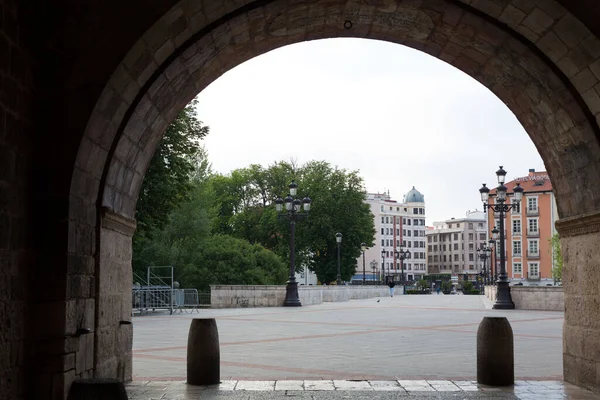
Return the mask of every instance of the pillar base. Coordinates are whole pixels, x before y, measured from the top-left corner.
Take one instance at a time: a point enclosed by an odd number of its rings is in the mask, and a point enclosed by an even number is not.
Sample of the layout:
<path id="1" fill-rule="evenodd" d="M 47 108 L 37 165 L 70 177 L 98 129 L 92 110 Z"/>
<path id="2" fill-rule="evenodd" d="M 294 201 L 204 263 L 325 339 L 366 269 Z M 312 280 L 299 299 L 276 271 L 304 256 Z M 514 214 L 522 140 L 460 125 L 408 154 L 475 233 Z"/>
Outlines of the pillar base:
<path id="1" fill-rule="evenodd" d="M 301 304 L 298 293 L 298 286 L 297 282 L 293 282 L 289 281 L 286 287 L 286 296 L 284 301 L 283 306 L 290 307 L 296 307 L 301 306 Z"/>

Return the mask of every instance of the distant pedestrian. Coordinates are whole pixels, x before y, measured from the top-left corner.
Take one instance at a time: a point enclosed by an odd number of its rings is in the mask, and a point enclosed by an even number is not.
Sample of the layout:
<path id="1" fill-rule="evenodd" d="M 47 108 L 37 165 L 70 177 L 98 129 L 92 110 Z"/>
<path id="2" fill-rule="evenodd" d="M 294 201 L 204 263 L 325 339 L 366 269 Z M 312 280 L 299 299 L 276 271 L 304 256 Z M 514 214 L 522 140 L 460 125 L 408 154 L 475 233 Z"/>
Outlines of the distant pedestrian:
<path id="1" fill-rule="evenodd" d="M 439 296 L 440 291 L 440 287 L 438 286 L 436 290 L 436 291 Z"/>
<path id="2" fill-rule="evenodd" d="M 388 286 L 390 290 L 390 296 L 393 297 L 394 288 L 395 286 L 395 282 L 392 280 L 391 279 L 388 283 Z"/>

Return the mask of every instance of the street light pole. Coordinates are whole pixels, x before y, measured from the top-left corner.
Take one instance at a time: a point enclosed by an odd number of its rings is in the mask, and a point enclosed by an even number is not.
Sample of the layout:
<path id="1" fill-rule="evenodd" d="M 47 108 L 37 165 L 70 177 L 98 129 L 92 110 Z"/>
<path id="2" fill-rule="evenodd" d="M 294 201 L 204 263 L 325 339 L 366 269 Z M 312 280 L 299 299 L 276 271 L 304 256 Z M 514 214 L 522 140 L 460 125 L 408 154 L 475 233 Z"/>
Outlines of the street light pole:
<path id="1" fill-rule="evenodd" d="M 374 258 L 370 263 L 370 264 L 372 271 L 372 280 L 374 284 L 376 274 L 377 262 Z"/>
<path id="2" fill-rule="evenodd" d="M 337 285 L 342 285 L 341 276 L 340 253 L 340 247 L 342 239 L 342 233 L 338 232 L 335 236 L 337 244 Z"/>
<path id="3" fill-rule="evenodd" d="M 514 309 L 515 307 L 511 297 L 510 288 L 506 273 L 505 262 L 504 222 L 505 214 L 520 203 L 523 194 L 523 190 L 518 182 L 513 189 L 514 201 L 512 204 L 506 204 L 507 196 L 507 187 L 503 185 L 505 184 L 506 171 L 501 167 L 496 173 L 499 185 L 496 189 L 497 195 L 495 204 L 489 204 L 490 190 L 485 184 L 479 189 L 484 208 L 484 213 L 487 208 L 499 213 L 500 218 L 499 222 L 500 258 L 500 274 L 497 283 L 498 288 L 496 301 L 492 308 L 496 309 Z M 494 228 L 492 236 L 494 240 L 498 239 L 498 230 Z"/>
<path id="4" fill-rule="evenodd" d="M 365 252 L 367 248 L 367 246 L 365 242 L 361 243 L 362 256 L 363 260 L 363 285 L 367 284 L 366 283 L 366 279 L 365 260 Z"/>
<path id="5" fill-rule="evenodd" d="M 302 200 L 292 197 L 297 195 L 297 185 L 293 180 L 289 186 L 290 194 L 284 200 L 279 197 L 275 200 L 276 211 L 279 212 L 278 219 L 288 219 L 290 222 L 290 259 L 289 278 L 286 287 L 286 295 L 283 306 L 302 306 L 298 294 L 298 285 L 295 276 L 295 226 L 297 221 L 303 219 L 307 218 L 312 201 L 308 196 Z M 285 210 L 282 214 L 284 203 L 285 205 Z M 303 208 L 304 212 L 301 211 Z"/>
<path id="6" fill-rule="evenodd" d="M 385 249 L 382 249 L 381 253 L 382 257 L 382 269 L 381 267 L 382 273 L 382 278 L 381 280 L 382 284 L 387 282 L 388 281 L 384 282 L 386 280 L 385 275 L 385 259 L 386 253 Z"/>
<path id="7" fill-rule="evenodd" d="M 405 259 L 409 259 L 411 258 L 411 254 L 409 250 L 403 250 L 401 246 L 399 252 L 399 256 L 401 263 L 401 275 L 402 273 L 401 279 L 401 283 L 404 287 L 405 282 L 404 269 L 404 261 Z"/>

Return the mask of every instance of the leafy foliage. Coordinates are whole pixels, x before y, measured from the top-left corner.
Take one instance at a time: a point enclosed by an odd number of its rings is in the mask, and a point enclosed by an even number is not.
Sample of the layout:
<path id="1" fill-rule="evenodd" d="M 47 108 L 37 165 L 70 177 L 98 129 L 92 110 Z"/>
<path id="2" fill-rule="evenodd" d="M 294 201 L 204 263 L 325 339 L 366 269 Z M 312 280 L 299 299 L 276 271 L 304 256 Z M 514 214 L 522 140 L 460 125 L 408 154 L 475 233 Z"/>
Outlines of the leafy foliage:
<path id="1" fill-rule="evenodd" d="M 197 118 L 195 107 L 196 102 L 194 101 L 184 108 L 179 114 L 164 134 L 163 138 L 154 155 L 145 176 L 137 204 L 136 215 L 138 230 L 138 236 L 143 236 L 155 230 L 162 229 L 167 223 L 169 214 L 180 204 L 189 199 L 189 194 L 192 188 L 192 176 L 197 172 L 198 164 L 198 158 L 203 154 L 200 140 L 208 134 L 209 128 L 203 125 Z"/>
<path id="2" fill-rule="evenodd" d="M 316 273 L 320 282 L 333 282 L 337 275 L 337 244 L 335 240 L 336 231 L 343 234 L 341 249 L 341 274 L 343 280 L 349 280 L 354 273 L 356 260 L 360 253 L 360 244 L 364 242 L 370 244 L 374 241 L 374 227 L 373 218 L 368 205 L 364 203 L 364 184 L 356 171 L 350 172 L 331 167 L 327 162 L 313 160 L 300 168 L 291 162 L 280 162 L 266 168 L 256 165 L 234 171 L 228 176 L 215 176 L 211 181 L 217 197 L 218 216 L 213 226 L 215 233 L 228 234 L 245 239 L 252 243 L 258 243 L 287 259 L 289 255 L 290 230 L 289 221 L 279 219 L 274 207 L 274 200 L 279 196 L 286 198 L 290 181 L 295 180 L 299 187 L 298 198 L 310 196 L 313 201 L 309 218 L 296 224 L 295 244 L 296 248 L 296 265 L 300 271 L 305 265 Z"/>
<path id="3" fill-rule="evenodd" d="M 424 279 L 422 279 L 418 281 L 416 285 L 418 289 L 424 290 L 422 289 L 427 289 L 429 286 L 428 282 Z"/>
<path id="4" fill-rule="evenodd" d="M 562 254 L 560 243 L 560 239 L 558 233 L 555 233 L 549 240 L 550 242 L 553 260 L 552 277 L 557 282 L 561 282 L 562 280 L 563 259 Z"/>

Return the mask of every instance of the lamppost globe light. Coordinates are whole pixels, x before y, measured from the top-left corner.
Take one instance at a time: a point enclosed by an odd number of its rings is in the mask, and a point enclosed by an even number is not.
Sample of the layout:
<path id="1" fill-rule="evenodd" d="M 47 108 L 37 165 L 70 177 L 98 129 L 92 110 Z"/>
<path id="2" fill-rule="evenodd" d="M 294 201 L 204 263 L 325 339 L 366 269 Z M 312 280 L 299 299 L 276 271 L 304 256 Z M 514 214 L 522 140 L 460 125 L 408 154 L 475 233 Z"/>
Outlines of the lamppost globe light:
<path id="1" fill-rule="evenodd" d="M 482 202 L 485 203 L 488 201 L 489 197 L 490 190 L 486 185 L 485 183 L 481 184 L 483 185 L 479 190 L 481 197 Z M 485 212 L 485 207 L 484 210 Z"/>
<path id="2" fill-rule="evenodd" d="M 277 212 L 281 212 L 283 208 L 283 206 L 284 200 L 279 197 L 275 200 L 275 204 L 276 210 Z"/>
<path id="3" fill-rule="evenodd" d="M 287 211 L 292 211 L 293 206 L 293 202 L 294 200 L 291 196 L 287 196 L 284 200 L 285 207 Z"/>
<path id="4" fill-rule="evenodd" d="M 341 243 L 342 239 L 342 233 L 338 232 L 335 236 L 336 240 L 337 243 Z"/>
<path id="5" fill-rule="evenodd" d="M 520 183 L 517 183 L 515 187 L 516 188 L 513 188 L 514 195 L 514 199 L 517 204 L 521 202 L 524 190 L 520 185 Z"/>
<path id="6" fill-rule="evenodd" d="M 497 201 L 498 203 L 502 203 L 506 201 L 507 191 L 507 187 L 502 183 L 501 182 L 497 188 Z"/>
<path id="7" fill-rule="evenodd" d="M 305 212 L 309 212 L 311 207 L 312 200 L 307 196 L 302 200 L 303 204 L 303 207 Z"/>
<path id="8" fill-rule="evenodd" d="M 367 247 L 366 243 L 362 242 L 364 243 L 361 243 L 361 249 L 363 252 L 366 251 Z"/>
<path id="9" fill-rule="evenodd" d="M 499 236 L 500 232 L 495 225 L 494 227 L 491 232 L 492 232 L 492 237 L 493 241 L 495 241 L 499 239 Z"/>
<path id="10" fill-rule="evenodd" d="M 301 210 L 302 202 L 301 200 L 296 198 L 296 199 L 293 200 L 294 211 L 298 212 L 299 211 Z"/>
<path id="11" fill-rule="evenodd" d="M 290 185 L 289 184 L 290 196 L 296 196 L 297 192 L 297 188 L 298 186 L 295 182 L 293 179 Z"/>
<path id="12" fill-rule="evenodd" d="M 496 173 L 498 179 L 498 183 L 500 184 L 504 184 L 506 175 L 507 174 L 505 170 L 504 171 L 503 166 L 500 166 Z"/>

